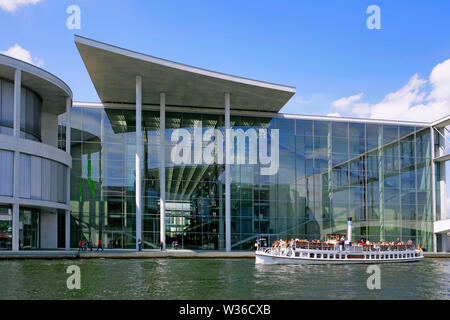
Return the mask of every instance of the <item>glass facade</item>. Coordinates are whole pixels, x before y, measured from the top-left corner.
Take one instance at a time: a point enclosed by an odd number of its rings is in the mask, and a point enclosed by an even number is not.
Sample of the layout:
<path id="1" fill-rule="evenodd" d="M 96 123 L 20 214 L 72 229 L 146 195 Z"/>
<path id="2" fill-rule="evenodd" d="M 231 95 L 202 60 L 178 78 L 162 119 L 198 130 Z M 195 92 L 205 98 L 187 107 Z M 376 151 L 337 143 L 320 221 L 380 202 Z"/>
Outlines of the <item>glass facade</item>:
<path id="1" fill-rule="evenodd" d="M 231 164 L 231 245 L 233 250 L 250 250 L 258 234 L 273 240 L 277 238 L 295 238 L 318 239 L 329 233 L 345 233 L 347 216 L 353 218 L 353 239 L 386 240 L 413 240 L 425 249 L 432 250 L 431 145 L 430 128 L 354 121 L 332 121 L 325 119 L 311 120 L 280 115 L 276 117 L 240 116 L 231 115 L 231 125 L 234 130 L 263 129 L 279 129 L 279 161 L 275 174 L 262 174 L 263 163 Z M 73 107 L 71 112 L 72 138 L 71 202 L 72 210 L 71 236 L 72 246 L 76 247 L 80 238 L 97 240 L 100 235 L 107 245 L 134 249 L 136 220 L 135 197 L 135 111 L 110 108 Z M 180 247 L 196 249 L 225 249 L 225 190 L 223 161 L 207 164 L 194 160 L 210 144 L 204 140 L 199 150 L 195 145 L 196 133 L 200 124 L 203 137 L 209 132 L 224 132 L 224 114 L 207 113 L 166 112 L 165 153 L 166 165 L 166 240 L 168 244 L 176 240 Z M 144 110 L 142 122 L 144 154 L 142 161 L 143 216 L 142 231 L 145 248 L 159 248 L 160 146 L 159 111 Z M 175 129 L 186 129 L 193 143 L 191 148 L 192 164 L 177 164 L 172 158 L 174 147 L 180 141 L 171 138 Z M 246 158 L 253 151 L 246 143 L 244 150 Z M 65 132 L 60 129 L 60 146 L 64 144 Z M 271 150 L 273 138 L 269 138 L 266 150 Z M 233 144 L 237 151 L 239 143 L 236 139 Z M 216 147 L 224 142 L 216 139 Z M 60 115 L 60 126 L 65 118 Z M 256 136 L 256 141 L 261 142 L 261 136 Z"/>
<path id="2" fill-rule="evenodd" d="M 21 118 L 20 122 L 21 130 L 21 137 L 24 138 L 37 141 L 41 141 L 41 118 L 42 100 L 40 96 L 28 88 L 22 87 L 21 90 L 21 107 L 20 114 Z M 14 83 L 0 78 L 0 133 L 2 134 L 13 135 L 14 109 Z"/>
<path id="3" fill-rule="evenodd" d="M 12 208 L 9 206 L 0 206 L 0 250 L 11 250 L 12 246 Z"/>
<path id="4" fill-rule="evenodd" d="M 37 209 L 33 209 L 21 208 L 19 212 L 19 246 L 20 250 L 25 250 L 36 249 L 40 248 L 40 211 Z"/>
<path id="5" fill-rule="evenodd" d="M 68 168 L 64 165 L 58 162 L 43 158 L 22 153 L 21 152 L 19 159 L 19 197 L 22 198 L 49 201 L 62 203 L 66 203 L 67 173 Z"/>

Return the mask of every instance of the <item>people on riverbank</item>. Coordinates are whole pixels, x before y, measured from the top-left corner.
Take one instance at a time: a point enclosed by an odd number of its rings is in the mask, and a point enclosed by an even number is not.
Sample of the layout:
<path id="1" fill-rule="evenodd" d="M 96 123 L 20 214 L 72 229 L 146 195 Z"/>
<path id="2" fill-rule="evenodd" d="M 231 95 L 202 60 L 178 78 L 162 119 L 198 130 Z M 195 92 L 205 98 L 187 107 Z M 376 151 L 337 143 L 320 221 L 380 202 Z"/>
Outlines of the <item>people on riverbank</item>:
<path id="1" fill-rule="evenodd" d="M 101 238 L 99 238 L 98 243 L 97 250 L 98 252 L 100 248 L 103 252 L 104 251 Z"/>
<path id="2" fill-rule="evenodd" d="M 142 242 L 140 238 L 138 240 L 138 250 L 141 251 L 142 251 Z"/>

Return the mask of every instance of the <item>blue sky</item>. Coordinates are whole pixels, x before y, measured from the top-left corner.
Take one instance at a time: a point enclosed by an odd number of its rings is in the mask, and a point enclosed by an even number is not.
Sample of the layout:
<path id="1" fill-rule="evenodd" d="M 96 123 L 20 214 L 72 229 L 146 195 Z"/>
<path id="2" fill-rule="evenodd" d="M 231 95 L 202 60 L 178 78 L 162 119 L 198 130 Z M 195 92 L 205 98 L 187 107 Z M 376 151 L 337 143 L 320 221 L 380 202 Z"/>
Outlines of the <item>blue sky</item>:
<path id="1" fill-rule="evenodd" d="M 288 113 L 325 115 L 335 110 L 329 105 L 337 99 L 363 93 L 366 103 L 377 103 L 387 94 L 403 87 L 415 73 L 426 80 L 434 67 L 450 58 L 450 1 L 383 1 L 379 0 L 291 1 L 246 1 L 238 0 L 216 1 L 207 0 L 183 1 L 42 0 L 38 3 L 19 7 L 13 12 L 0 10 L 0 51 L 5 51 L 16 44 L 29 51 L 32 57 L 43 62 L 42 67 L 64 80 L 73 89 L 75 101 L 98 101 L 98 97 L 73 41 L 73 33 L 147 54 L 212 70 L 297 87 L 297 95 L 281 110 Z M 367 6 L 377 4 L 381 10 L 381 30 L 369 30 L 366 26 Z M 66 29 L 67 8 L 72 3 L 81 8 L 81 30 Z"/>
<path id="2" fill-rule="evenodd" d="M 319 115 L 329 114 L 378 118 L 418 120 L 434 120 L 450 113 L 450 1 L 393 0 L 332 0 L 287 0 L 283 1 L 249 0 L 181 0 L 177 1 L 165 0 L 126 1 L 112 0 L 21 0 L 32 4 L 19 6 L 14 10 L 5 10 L 19 0 L 0 0 L 0 52 L 5 52 L 17 45 L 35 63 L 64 80 L 72 89 L 75 101 L 100 101 L 75 46 L 73 37 L 74 33 L 90 38 L 154 56 L 216 71 L 296 87 L 298 92 L 281 111 L 285 113 Z M 81 8 L 81 30 L 70 30 L 66 27 L 67 7 L 74 4 Z M 369 30 L 366 25 L 368 5 L 377 4 L 381 11 L 381 30 Z"/>

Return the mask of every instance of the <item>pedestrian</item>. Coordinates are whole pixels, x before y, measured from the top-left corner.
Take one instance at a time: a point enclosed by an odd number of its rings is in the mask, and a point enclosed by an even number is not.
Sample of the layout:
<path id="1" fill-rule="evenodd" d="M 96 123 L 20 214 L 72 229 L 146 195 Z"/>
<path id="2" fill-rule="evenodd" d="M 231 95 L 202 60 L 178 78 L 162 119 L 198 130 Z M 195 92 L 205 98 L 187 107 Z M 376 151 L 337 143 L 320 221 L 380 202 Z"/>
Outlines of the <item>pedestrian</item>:
<path id="1" fill-rule="evenodd" d="M 86 251 L 87 251 L 87 242 L 86 238 L 83 242 L 83 250 Z"/>
<path id="2" fill-rule="evenodd" d="M 160 242 L 160 248 L 162 252 L 163 250 L 163 242 Z"/>
<path id="3" fill-rule="evenodd" d="M 98 243 L 97 251 L 101 248 L 102 251 L 104 251 L 102 244 L 102 242 L 101 238 L 99 238 Z"/>
<path id="4" fill-rule="evenodd" d="M 83 246 L 83 243 L 81 239 L 80 238 L 79 245 L 79 250 L 77 251 L 81 251 Z"/>
<path id="5" fill-rule="evenodd" d="M 171 246 L 173 250 L 175 246 L 175 245 L 174 241 L 172 241 Z"/>
<path id="6" fill-rule="evenodd" d="M 178 245 L 178 241 L 175 241 L 175 249 L 177 249 Z"/>
<path id="7" fill-rule="evenodd" d="M 93 242 L 91 238 L 89 241 L 89 247 L 90 251 L 93 251 Z"/>
<path id="8" fill-rule="evenodd" d="M 140 238 L 138 240 L 138 245 L 139 251 L 142 251 L 142 242 Z"/>

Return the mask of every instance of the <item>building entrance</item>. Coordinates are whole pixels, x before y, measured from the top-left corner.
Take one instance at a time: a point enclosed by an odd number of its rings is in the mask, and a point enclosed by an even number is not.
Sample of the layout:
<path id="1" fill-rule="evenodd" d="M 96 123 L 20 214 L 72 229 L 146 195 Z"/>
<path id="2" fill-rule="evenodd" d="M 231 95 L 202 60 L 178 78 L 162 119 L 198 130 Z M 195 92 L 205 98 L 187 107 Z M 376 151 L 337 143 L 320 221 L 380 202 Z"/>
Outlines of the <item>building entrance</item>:
<path id="1" fill-rule="evenodd" d="M 124 239 L 123 235 L 123 231 L 106 231 L 105 234 L 105 239 L 104 246 L 105 246 L 110 249 L 119 248 L 123 248 L 124 246 L 123 239 Z"/>

